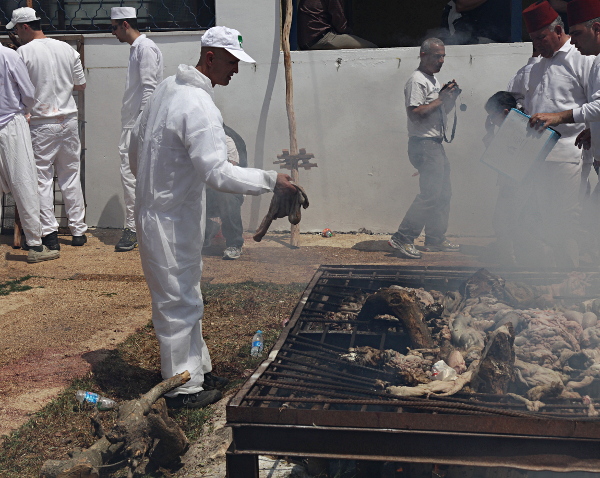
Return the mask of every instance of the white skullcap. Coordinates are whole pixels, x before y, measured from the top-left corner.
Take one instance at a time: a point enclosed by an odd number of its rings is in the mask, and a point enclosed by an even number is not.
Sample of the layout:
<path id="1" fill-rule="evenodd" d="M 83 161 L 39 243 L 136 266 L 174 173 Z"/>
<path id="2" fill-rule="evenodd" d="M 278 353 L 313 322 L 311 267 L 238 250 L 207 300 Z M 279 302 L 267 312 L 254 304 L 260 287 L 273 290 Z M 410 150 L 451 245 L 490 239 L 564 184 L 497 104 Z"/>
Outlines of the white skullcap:
<path id="1" fill-rule="evenodd" d="M 131 7 L 111 7 L 111 20 L 126 19 L 137 18 L 137 13 L 135 8 Z"/>

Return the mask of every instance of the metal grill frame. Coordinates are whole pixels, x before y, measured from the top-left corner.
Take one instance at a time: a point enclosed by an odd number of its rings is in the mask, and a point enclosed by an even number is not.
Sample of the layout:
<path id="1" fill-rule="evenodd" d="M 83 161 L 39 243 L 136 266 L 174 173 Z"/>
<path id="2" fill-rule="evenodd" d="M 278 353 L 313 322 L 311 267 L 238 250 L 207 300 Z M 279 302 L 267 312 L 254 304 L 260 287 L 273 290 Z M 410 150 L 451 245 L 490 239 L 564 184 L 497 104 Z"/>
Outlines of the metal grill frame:
<path id="1" fill-rule="evenodd" d="M 258 455 L 310 457 L 497 467 L 510 467 L 531 470 L 600 472 L 600 421 L 553 419 L 533 415 L 525 417 L 474 416 L 454 414 L 403 413 L 384 411 L 367 411 L 364 405 L 360 411 L 251 406 L 252 396 L 266 372 L 276 364 L 282 349 L 298 326 L 298 321 L 309 307 L 320 283 L 336 277 L 348 279 L 362 277 L 376 289 L 382 286 L 378 276 L 387 275 L 393 283 L 410 287 L 428 287 L 434 282 L 447 285 L 446 289 L 455 288 L 477 270 L 469 267 L 337 266 L 324 265 L 316 272 L 292 314 L 290 321 L 266 359 L 227 405 L 227 424 L 233 429 L 233 441 L 227 453 L 227 476 L 238 478 L 258 478 Z M 557 283 L 565 278 L 565 272 L 520 272 L 495 270 L 494 272 L 508 279 L 540 284 Z"/>

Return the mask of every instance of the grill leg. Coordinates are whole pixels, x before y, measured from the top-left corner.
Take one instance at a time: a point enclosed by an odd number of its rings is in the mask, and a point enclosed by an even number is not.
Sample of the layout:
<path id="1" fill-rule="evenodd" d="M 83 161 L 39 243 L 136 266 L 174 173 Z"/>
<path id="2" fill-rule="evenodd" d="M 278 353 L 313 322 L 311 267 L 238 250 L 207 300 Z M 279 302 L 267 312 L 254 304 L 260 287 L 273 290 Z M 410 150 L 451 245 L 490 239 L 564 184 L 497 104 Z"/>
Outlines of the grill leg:
<path id="1" fill-rule="evenodd" d="M 233 442 L 226 454 L 226 478 L 259 478 L 258 455 L 254 455 L 236 454 L 232 451 L 233 447 Z"/>

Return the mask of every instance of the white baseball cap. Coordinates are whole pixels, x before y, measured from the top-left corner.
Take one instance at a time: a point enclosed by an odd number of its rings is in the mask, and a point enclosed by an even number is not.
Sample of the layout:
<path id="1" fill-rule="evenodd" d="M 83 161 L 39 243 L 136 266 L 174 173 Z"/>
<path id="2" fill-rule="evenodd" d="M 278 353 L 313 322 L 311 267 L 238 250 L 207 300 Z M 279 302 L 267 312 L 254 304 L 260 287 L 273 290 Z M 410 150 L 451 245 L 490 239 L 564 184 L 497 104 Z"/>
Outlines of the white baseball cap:
<path id="1" fill-rule="evenodd" d="M 128 19 L 137 18 L 137 13 L 135 8 L 131 7 L 111 7 L 111 20 Z"/>
<path id="2" fill-rule="evenodd" d="M 36 12 L 33 8 L 27 7 L 22 7 L 14 10 L 13 9 L 11 21 L 6 25 L 6 30 L 12 30 L 16 24 L 22 23 L 26 23 L 42 19 L 37 16 Z"/>
<path id="3" fill-rule="evenodd" d="M 223 26 L 216 26 L 207 30 L 202 37 L 201 42 L 201 47 L 214 47 L 223 48 L 240 60 L 249 63 L 255 63 L 255 60 L 245 53 L 242 47 L 243 40 L 239 31 Z"/>

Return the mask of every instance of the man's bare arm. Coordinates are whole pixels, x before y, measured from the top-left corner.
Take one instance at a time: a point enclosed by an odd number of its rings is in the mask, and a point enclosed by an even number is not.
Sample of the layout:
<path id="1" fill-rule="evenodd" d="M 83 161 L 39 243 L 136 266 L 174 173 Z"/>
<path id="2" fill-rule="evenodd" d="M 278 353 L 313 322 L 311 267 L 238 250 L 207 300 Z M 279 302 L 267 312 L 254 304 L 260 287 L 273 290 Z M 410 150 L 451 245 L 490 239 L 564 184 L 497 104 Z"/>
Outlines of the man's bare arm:
<path id="1" fill-rule="evenodd" d="M 568 110 L 556 113 L 537 113 L 532 116 L 529 121 L 531 126 L 537 129 L 549 127 L 567 123 L 574 123 L 573 110 Z"/>
<path id="2" fill-rule="evenodd" d="M 86 86 L 86 84 L 81 84 L 83 85 L 74 85 L 73 91 L 81 91 L 85 90 Z"/>

